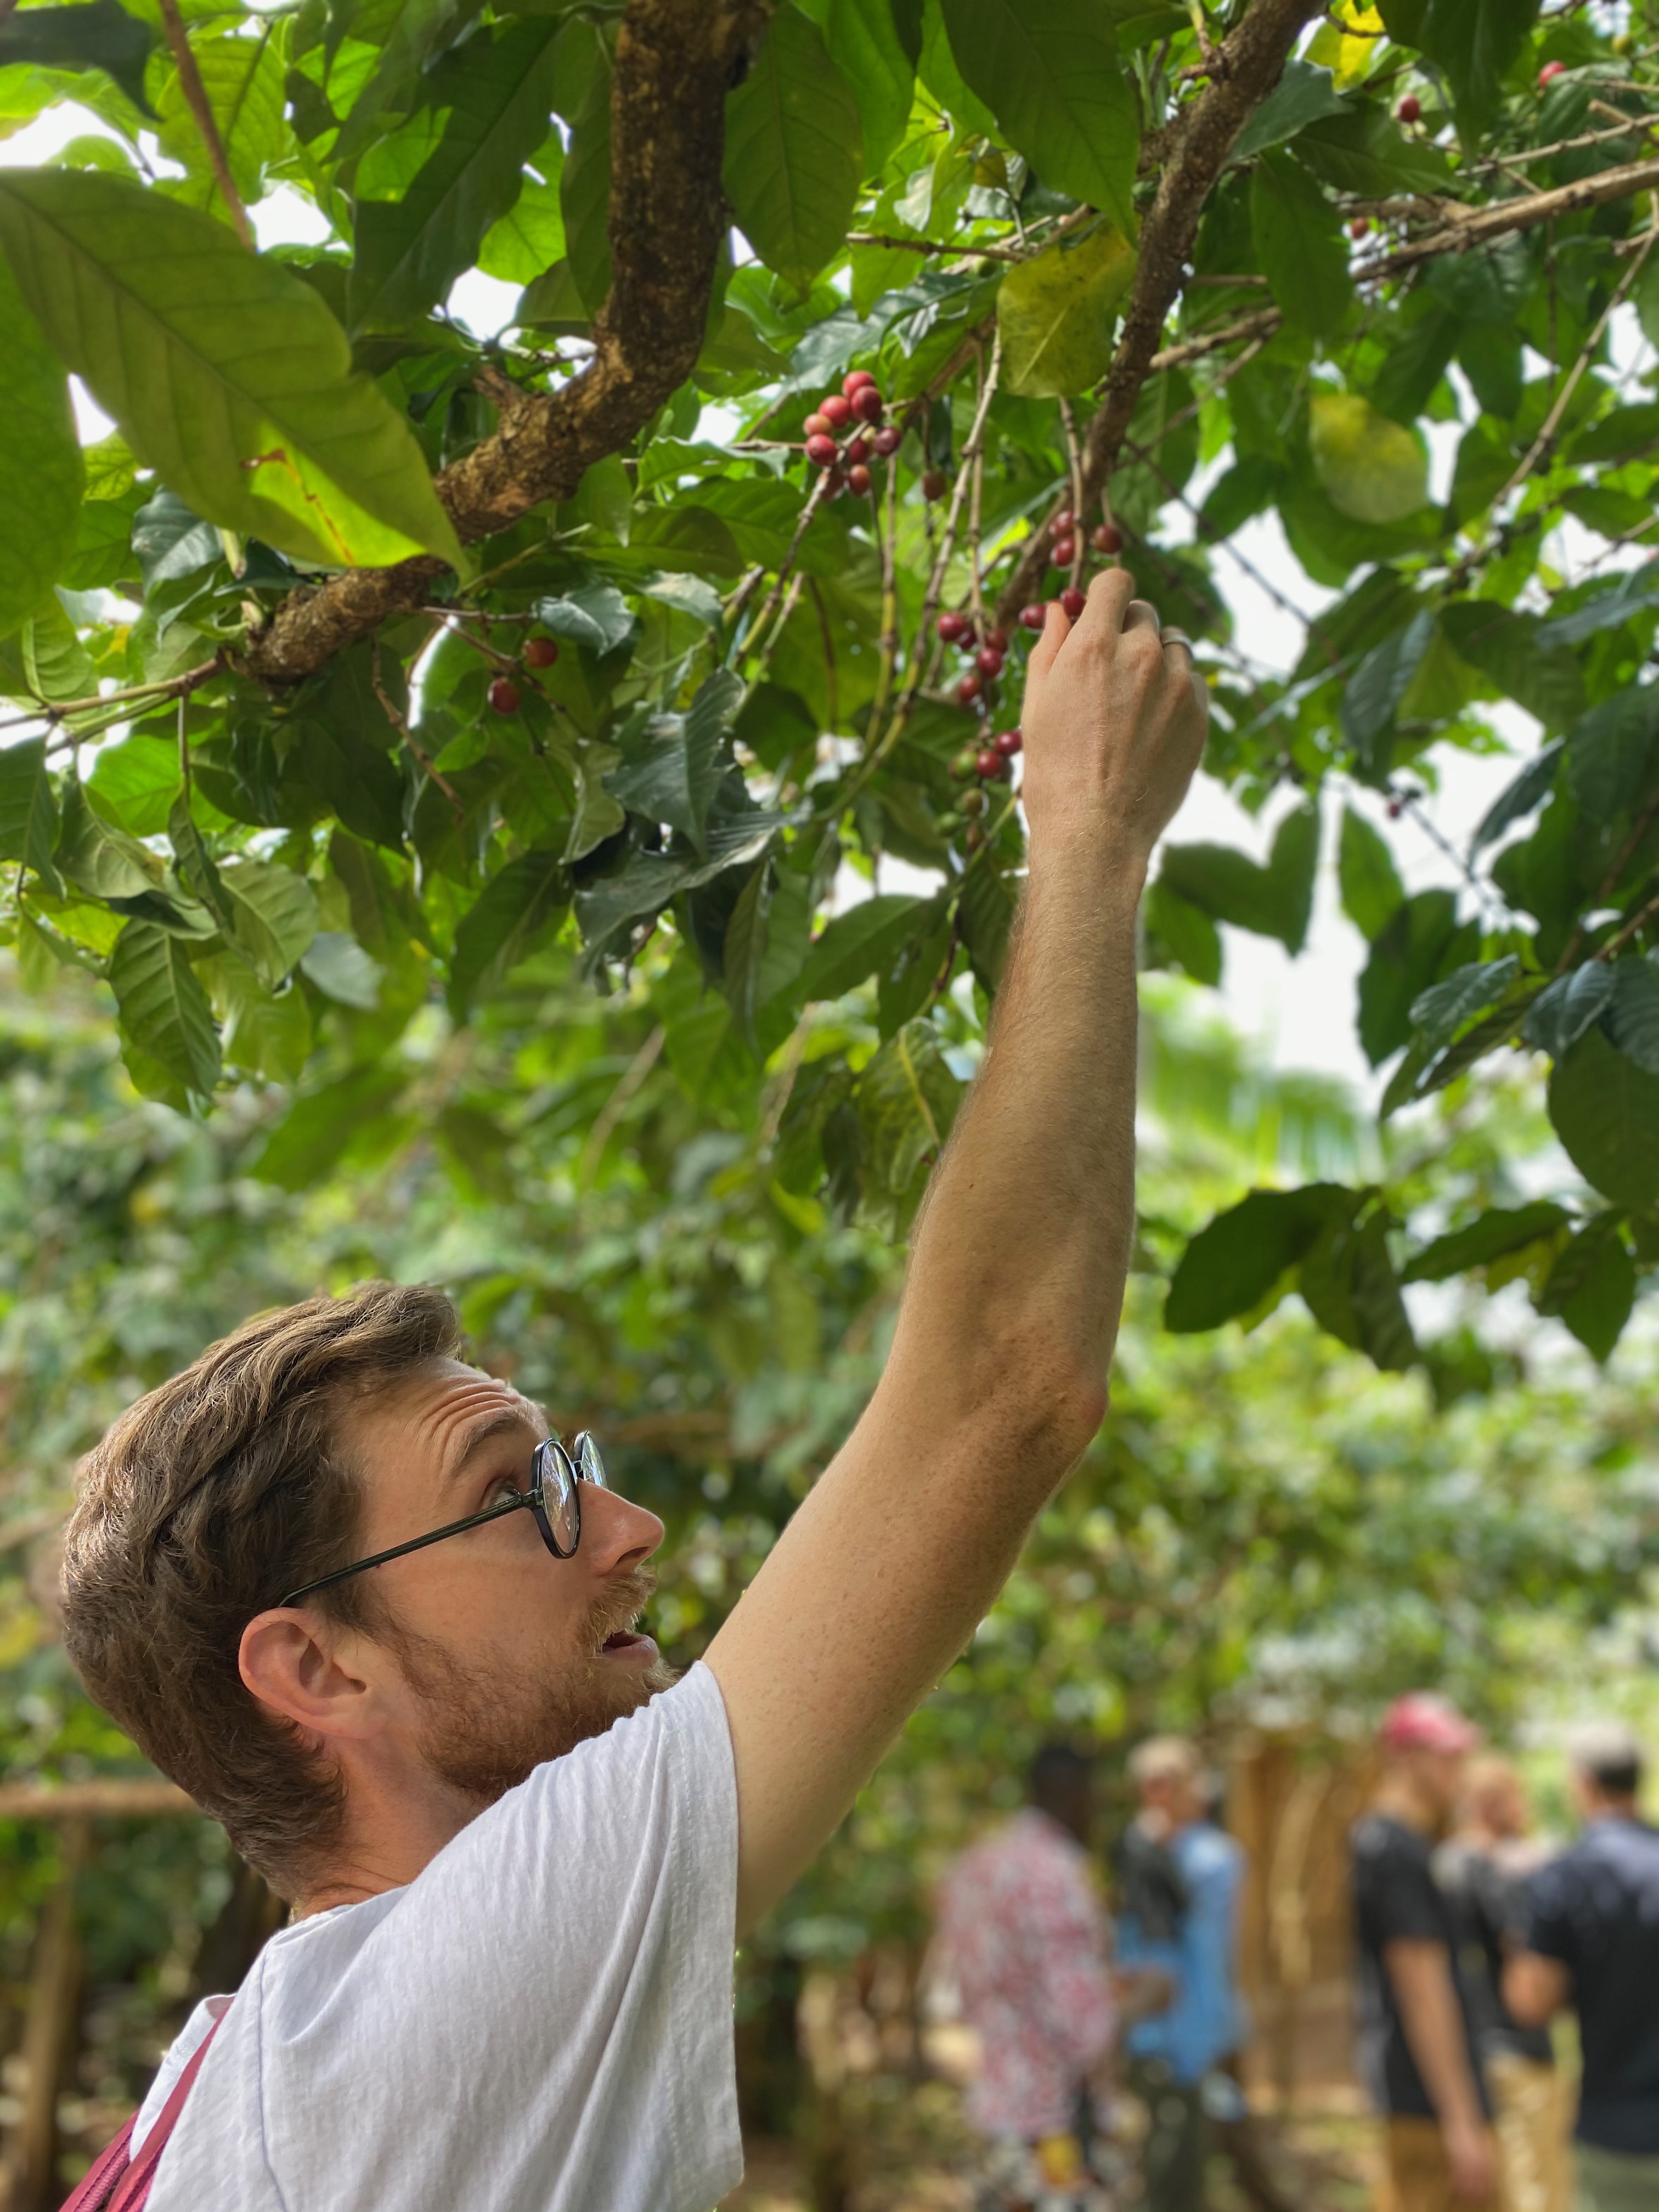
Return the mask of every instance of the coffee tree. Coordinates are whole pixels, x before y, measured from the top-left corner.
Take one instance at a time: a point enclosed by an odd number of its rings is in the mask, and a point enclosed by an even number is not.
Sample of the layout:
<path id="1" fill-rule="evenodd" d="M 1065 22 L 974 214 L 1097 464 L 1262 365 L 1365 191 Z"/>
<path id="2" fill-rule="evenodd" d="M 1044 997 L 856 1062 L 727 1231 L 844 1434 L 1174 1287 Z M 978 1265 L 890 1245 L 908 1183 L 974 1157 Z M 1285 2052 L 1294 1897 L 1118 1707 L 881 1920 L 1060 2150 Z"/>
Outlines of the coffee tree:
<path id="1" fill-rule="evenodd" d="M 1477 1114 L 1522 1055 L 1579 1180 L 1526 1203 L 1494 1172 L 1306 1182 L 1255 1191 L 1164 1256 L 1170 1328 L 1201 1331 L 1298 1290 L 1322 1326 L 1389 1368 L 1419 1361 L 1403 1282 L 1514 1279 L 1605 1357 L 1659 1252 L 1659 697 L 1644 679 L 1659 609 L 1659 562 L 1643 563 L 1659 467 L 1659 407 L 1630 333 L 1659 331 L 1659 61 L 1648 12 L 1510 0 L 1255 0 L 1225 8 L 1158 0 L 631 0 L 627 7 L 468 0 L 85 0 L 0 19 L 0 113 L 9 131 L 71 102 L 100 121 L 39 167 L 0 169 L 0 684 L 13 704 L 0 769 L 5 920 L 26 981 L 76 964 L 106 977 L 132 1081 L 188 1111 L 266 1084 L 292 1093 L 263 1168 L 291 1186 L 394 1151 L 422 1121 L 444 1053 L 546 945 L 574 945 L 588 980 L 647 1009 L 635 1087 L 656 1066 L 741 1128 L 771 1203 L 801 1223 L 831 1210 L 902 1233 L 949 1126 L 1004 960 L 1024 850 L 1017 797 L 1022 656 L 1045 605 L 1118 559 L 1196 642 L 1214 707 L 1208 767 L 1254 809 L 1290 791 L 1267 859 L 1176 841 L 1164 851 L 1146 908 L 1146 963 L 1218 981 L 1223 922 L 1302 948 L 1324 824 L 1339 822 L 1342 902 L 1370 944 L 1356 1018 L 1391 1115 Z M 1539 738 L 1443 886 L 1406 894 L 1390 825 L 1432 809 L 1432 746 L 1491 748 L 1496 701 L 1531 716 Z M 1240 526 L 1272 508 L 1308 576 L 1338 592 L 1287 678 L 1254 659 L 1218 589 Z M 449 301 L 469 270 L 519 289 L 502 330 L 480 337 Z M 928 872 L 933 890 L 845 899 L 884 854 Z M 318 242 L 255 250 L 259 203 L 307 213 Z M 1426 425 L 1458 426 L 1449 495 L 1431 497 Z M 71 374 L 116 428 L 77 441 Z"/>

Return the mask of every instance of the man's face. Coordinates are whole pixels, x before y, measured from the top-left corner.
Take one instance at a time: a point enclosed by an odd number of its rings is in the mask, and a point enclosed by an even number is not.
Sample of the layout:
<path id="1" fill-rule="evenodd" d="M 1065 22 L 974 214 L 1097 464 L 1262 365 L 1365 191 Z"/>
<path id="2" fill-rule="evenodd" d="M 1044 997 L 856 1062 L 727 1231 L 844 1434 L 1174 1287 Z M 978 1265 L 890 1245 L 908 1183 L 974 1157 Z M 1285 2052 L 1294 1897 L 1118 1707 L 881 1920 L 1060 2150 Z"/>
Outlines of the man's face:
<path id="1" fill-rule="evenodd" d="M 658 1517 L 611 1492 L 582 1484 L 580 1544 L 572 1559 L 559 1560 L 545 1547 L 532 1512 L 520 1510 L 368 1572 L 375 1609 L 367 1632 L 396 1657 L 422 1756 L 445 1782 L 479 1804 L 490 1802 L 541 1763 L 599 1734 L 673 1680 L 651 1638 L 631 1632 L 655 1580 L 646 1565 L 665 1533 Z M 549 1432 L 543 1413 L 502 1382 L 447 1359 L 362 1409 L 347 1422 L 344 1440 L 360 1470 L 363 1495 L 360 1550 L 370 1554 L 477 1512 L 530 1482 L 532 1452 Z"/>
<path id="2" fill-rule="evenodd" d="M 1419 1747 L 1410 1753 L 1411 1763 L 1421 1790 L 1443 1820 L 1449 1819 L 1458 1800 L 1466 1759 L 1463 1753 Z"/>

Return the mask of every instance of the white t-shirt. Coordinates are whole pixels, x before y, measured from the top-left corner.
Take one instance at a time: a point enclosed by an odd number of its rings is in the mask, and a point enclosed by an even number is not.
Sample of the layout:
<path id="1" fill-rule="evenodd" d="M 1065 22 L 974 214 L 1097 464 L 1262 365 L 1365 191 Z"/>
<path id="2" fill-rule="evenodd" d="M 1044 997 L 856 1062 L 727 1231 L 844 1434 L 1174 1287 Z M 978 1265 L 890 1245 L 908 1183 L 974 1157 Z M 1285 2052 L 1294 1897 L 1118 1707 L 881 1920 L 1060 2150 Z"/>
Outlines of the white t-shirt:
<path id="1" fill-rule="evenodd" d="M 670 1692 L 531 1777 L 465 1828 L 405 1887 L 310 1918 L 273 1936 L 230 2007 L 157 2169 L 149 2212 L 705 2212 L 742 2178 L 732 2026 L 738 1810 L 729 1734 L 718 1685 L 701 1664 Z M 226 2000 L 205 2000 L 172 2048 L 138 2117 L 134 2150 Z"/>

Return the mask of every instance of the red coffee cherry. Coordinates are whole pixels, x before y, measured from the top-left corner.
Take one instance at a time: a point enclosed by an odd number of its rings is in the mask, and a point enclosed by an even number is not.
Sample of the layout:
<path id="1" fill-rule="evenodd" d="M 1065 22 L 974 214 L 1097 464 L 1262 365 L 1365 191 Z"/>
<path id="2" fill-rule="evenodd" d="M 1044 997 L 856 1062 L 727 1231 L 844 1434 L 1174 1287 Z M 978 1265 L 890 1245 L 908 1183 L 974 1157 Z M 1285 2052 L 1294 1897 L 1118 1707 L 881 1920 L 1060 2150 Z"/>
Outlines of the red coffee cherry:
<path id="1" fill-rule="evenodd" d="M 877 430 L 872 441 L 875 453 L 883 458 L 889 458 L 897 450 L 902 440 L 902 432 L 896 426 L 888 425 Z"/>
<path id="2" fill-rule="evenodd" d="M 1087 604 L 1086 596 L 1084 591 L 1074 586 L 1067 586 L 1060 594 L 1060 605 L 1070 619 L 1075 621 L 1083 612 Z"/>
<path id="3" fill-rule="evenodd" d="M 963 676 L 956 687 L 955 696 L 958 702 L 964 705 L 971 703 L 979 697 L 982 689 L 983 679 L 975 670 Z"/>
<path id="4" fill-rule="evenodd" d="M 967 617 L 957 611 L 948 611 L 937 617 L 936 631 L 940 640 L 946 643 L 956 643 L 969 636 L 971 633 L 971 626 Z"/>
<path id="5" fill-rule="evenodd" d="M 1007 764 L 1004 756 L 993 746 L 988 746 L 979 750 L 975 759 L 975 773 L 981 781 L 1005 780 L 1007 775 Z"/>
<path id="6" fill-rule="evenodd" d="M 872 449 L 868 438 L 860 435 L 850 440 L 845 447 L 842 457 L 848 466 L 865 465 L 871 459 Z"/>
<path id="7" fill-rule="evenodd" d="M 1021 609 L 1018 619 L 1023 627 L 1032 631 L 1041 631 L 1045 625 L 1047 611 L 1045 603 L 1030 603 Z"/>
<path id="8" fill-rule="evenodd" d="M 817 467 L 825 468 L 832 466 L 838 459 L 838 449 L 834 438 L 825 434 L 816 434 L 806 440 L 805 451 L 807 458 Z"/>
<path id="9" fill-rule="evenodd" d="M 1048 526 L 1053 535 L 1058 538 L 1071 534 L 1075 528 L 1075 518 L 1070 508 L 1060 508 L 1052 519 Z"/>
<path id="10" fill-rule="evenodd" d="M 1006 759 L 1011 759 L 1022 750 L 1023 739 L 1021 728 L 1017 727 L 997 733 L 993 741 L 994 750 Z"/>
<path id="11" fill-rule="evenodd" d="M 925 498 L 929 501 L 935 501 L 944 497 L 950 489 L 950 479 L 945 471 L 936 469 L 930 469 L 924 473 L 922 479 L 922 489 Z"/>
<path id="12" fill-rule="evenodd" d="M 845 427 L 852 419 L 854 411 L 852 403 L 842 394 L 830 394 L 821 400 L 818 410 L 831 426 L 838 429 Z"/>
<path id="13" fill-rule="evenodd" d="M 1371 228 L 1370 219 L 1364 216 L 1357 216 L 1351 220 L 1348 228 L 1351 237 L 1356 240 L 1363 240 L 1368 234 Z"/>
<path id="14" fill-rule="evenodd" d="M 852 398 L 851 405 L 854 414 L 862 422 L 873 425 L 881 422 L 884 410 L 884 404 L 879 390 L 872 383 L 860 386 Z"/>
<path id="15" fill-rule="evenodd" d="M 803 437 L 809 439 L 814 436 L 826 436 L 831 434 L 833 427 L 825 416 L 816 410 L 807 416 L 803 425 Z"/>
<path id="16" fill-rule="evenodd" d="M 848 469 L 847 478 L 848 487 L 854 494 L 861 496 L 868 495 L 871 489 L 872 480 L 869 468 L 861 463 L 854 465 Z"/>
<path id="17" fill-rule="evenodd" d="M 1121 551 L 1125 541 L 1121 530 L 1114 523 L 1103 521 L 1091 532 L 1091 542 L 1097 550 L 1103 555 L 1113 556 Z"/>
<path id="18" fill-rule="evenodd" d="M 1000 626 L 992 628 L 986 632 L 984 643 L 996 652 L 1006 654 L 1008 649 L 1009 641 L 1007 632 Z"/>
<path id="19" fill-rule="evenodd" d="M 505 716 L 517 713 L 521 702 L 521 694 L 518 686 L 506 676 L 498 676 L 489 684 L 488 691 L 489 704 L 495 713 Z"/>
<path id="20" fill-rule="evenodd" d="M 557 662 L 560 650 L 556 641 L 549 636 L 533 635 L 526 641 L 522 657 L 526 665 L 537 669 L 550 667 Z"/>
<path id="21" fill-rule="evenodd" d="M 869 370 L 859 369 L 848 372 L 842 380 L 842 393 L 850 400 L 860 387 L 875 384 L 876 379 Z"/>
<path id="22" fill-rule="evenodd" d="M 1070 568 L 1075 561 L 1077 550 L 1075 538 L 1069 535 L 1055 540 L 1052 549 L 1051 557 L 1054 565 L 1059 568 Z"/>
<path id="23" fill-rule="evenodd" d="M 1004 655 L 988 645 L 980 648 L 975 655 L 975 664 L 981 674 L 988 679 L 994 679 L 1002 673 L 1004 664 Z"/>
<path id="24" fill-rule="evenodd" d="M 1540 91 L 1545 90 L 1553 80 L 1565 72 L 1566 64 L 1559 60 L 1552 60 L 1542 65 L 1538 73 L 1537 82 Z"/>
<path id="25" fill-rule="evenodd" d="M 1396 118 L 1401 123 L 1413 125 L 1419 121 L 1422 112 L 1420 101 L 1416 94 L 1407 94 L 1400 100 L 1395 109 Z"/>

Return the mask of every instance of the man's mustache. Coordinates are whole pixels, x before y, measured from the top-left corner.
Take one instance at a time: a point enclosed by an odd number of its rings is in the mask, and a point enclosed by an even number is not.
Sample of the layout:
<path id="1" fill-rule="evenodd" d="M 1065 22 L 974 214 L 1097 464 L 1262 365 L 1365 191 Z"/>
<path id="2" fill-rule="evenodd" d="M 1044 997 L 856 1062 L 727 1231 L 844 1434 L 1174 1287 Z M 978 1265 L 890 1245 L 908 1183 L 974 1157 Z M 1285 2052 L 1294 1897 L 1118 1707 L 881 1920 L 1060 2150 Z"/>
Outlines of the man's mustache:
<path id="1" fill-rule="evenodd" d="M 658 1585 L 658 1577 L 649 1566 L 638 1566 L 614 1576 L 590 1607 L 586 1626 L 586 1646 L 596 1651 L 607 1636 L 634 1628 Z"/>

